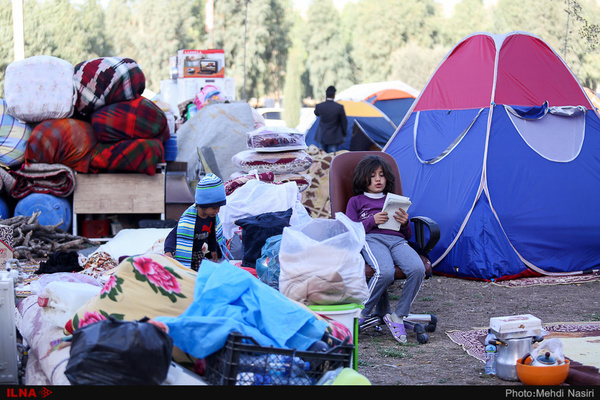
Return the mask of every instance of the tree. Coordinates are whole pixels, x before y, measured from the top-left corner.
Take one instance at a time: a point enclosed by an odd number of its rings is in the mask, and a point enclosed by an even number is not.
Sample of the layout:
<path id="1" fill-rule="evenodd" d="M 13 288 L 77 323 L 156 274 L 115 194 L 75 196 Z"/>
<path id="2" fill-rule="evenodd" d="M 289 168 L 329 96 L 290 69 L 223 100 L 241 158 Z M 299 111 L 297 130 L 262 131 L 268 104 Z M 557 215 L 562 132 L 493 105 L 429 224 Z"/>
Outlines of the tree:
<path id="1" fill-rule="evenodd" d="M 12 12 L 12 5 L 10 0 L 0 0 L 0 37 L 5 38 L 5 40 L 0 41 L 0 98 L 4 98 L 4 77 L 7 66 L 13 61 L 14 57 L 13 25 Z"/>
<path id="2" fill-rule="evenodd" d="M 298 14 L 294 13 L 294 24 L 290 35 L 292 39 L 293 44 L 291 48 L 288 52 L 283 94 L 284 94 L 283 113 L 283 117 L 287 126 L 295 127 L 299 124 L 303 93 L 302 86 L 302 76 L 305 71 L 305 62 L 307 55 L 301 37 L 301 29 L 303 28 L 302 19 Z"/>
<path id="3" fill-rule="evenodd" d="M 362 0 L 356 3 L 349 3 L 343 10 L 343 32 L 349 42 L 354 75 L 357 82 L 369 82 L 389 80 L 392 75 L 397 75 L 398 68 L 397 61 L 392 59 L 392 54 L 399 54 L 399 50 L 410 44 L 425 49 L 430 48 L 440 41 L 439 20 L 441 13 L 441 8 L 432 1 L 426 0 L 422 1 Z"/>
<path id="4" fill-rule="evenodd" d="M 308 73 L 310 84 L 313 90 L 312 96 L 316 99 L 325 99 L 325 90 L 330 85 L 334 85 L 338 90 L 346 88 L 354 84 L 352 71 L 346 46 L 342 39 L 339 31 L 340 21 L 339 12 L 335 8 L 331 0 L 324 0 L 313 3 L 308 10 L 304 40 L 305 46 L 308 51 L 308 56 L 306 62 L 306 69 Z"/>
<path id="5" fill-rule="evenodd" d="M 524 3 L 519 0 L 499 0 L 493 11 L 493 21 L 496 32 L 508 32 L 516 30 L 523 30 L 536 35 L 546 42 L 558 53 L 563 50 L 562 57 L 581 83 L 585 86 L 595 88 L 600 80 L 600 71 L 592 67 L 600 61 L 597 53 L 592 55 L 589 41 L 584 36 L 575 33 L 583 26 L 581 19 L 584 18 L 589 27 L 596 21 L 600 20 L 600 9 L 596 1 L 581 0 L 576 3 L 580 7 L 577 11 L 579 18 L 571 18 L 569 13 L 574 11 L 567 7 L 575 2 L 567 2 L 556 0 L 539 0 L 534 4 Z"/>
<path id="6" fill-rule="evenodd" d="M 243 97 L 244 89 L 244 81 L 247 98 L 258 97 L 265 94 L 277 93 L 283 85 L 283 79 L 288 49 L 290 45 L 289 33 L 290 25 L 287 20 L 284 5 L 281 0 L 219 0 L 215 4 L 213 39 L 214 47 L 225 49 L 226 74 L 235 77 L 238 96 Z"/>
<path id="7" fill-rule="evenodd" d="M 465 37 L 475 32 L 492 31 L 492 16 L 491 7 L 486 6 L 483 0 L 463 0 L 455 5 L 453 12 L 447 20 L 447 24 L 443 33 L 443 44 L 449 46 L 453 46 Z"/>
<path id="8" fill-rule="evenodd" d="M 107 20 L 120 29 L 111 29 L 115 51 L 114 55 L 134 59 L 141 67 L 146 77 L 146 87 L 156 92 L 160 91 L 160 81 L 169 78 L 169 58 L 176 55 L 179 49 L 197 48 L 206 36 L 196 27 L 203 24 L 204 19 L 200 0 L 191 1 L 187 0 L 157 0 L 149 1 L 131 0 L 124 3 L 119 0 L 111 0 L 107 9 Z"/>

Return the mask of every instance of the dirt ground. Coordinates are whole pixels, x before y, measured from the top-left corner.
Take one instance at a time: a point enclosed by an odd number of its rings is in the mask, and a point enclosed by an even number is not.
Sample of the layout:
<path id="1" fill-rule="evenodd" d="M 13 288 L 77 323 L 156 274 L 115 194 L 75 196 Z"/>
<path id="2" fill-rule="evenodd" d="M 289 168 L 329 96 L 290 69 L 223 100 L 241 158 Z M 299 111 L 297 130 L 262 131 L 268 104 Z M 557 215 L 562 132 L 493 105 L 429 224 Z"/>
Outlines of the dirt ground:
<path id="1" fill-rule="evenodd" d="M 491 283 L 435 276 L 425 281 L 413 306 L 412 313 L 433 314 L 438 320 L 436 330 L 429 334 L 429 342 L 420 345 L 414 333 L 408 334 L 408 343 L 403 345 L 395 341 L 385 323 L 380 331 L 370 327 L 359 335 L 358 356 L 358 372 L 368 378 L 373 385 L 413 385 L 417 386 L 450 385 L 484 386 L 521 385 L 521 382 L 508 382 L 484 373 L 484 363 L 469 355 L 462 347 L 451 340 L 446 333 L 455 330 L 462 331 L 489 326 L 490 318 L 510 315 L 531 314 L 541 319 L 542 323 L 598 321 L 600 317 L 600 281 L 577 284 L 542 286 L 532 286 L 521 288 L 505 288 Z M 390 289 L 392 308 L 401 290 L 402 282 L 397 280 Z"/>

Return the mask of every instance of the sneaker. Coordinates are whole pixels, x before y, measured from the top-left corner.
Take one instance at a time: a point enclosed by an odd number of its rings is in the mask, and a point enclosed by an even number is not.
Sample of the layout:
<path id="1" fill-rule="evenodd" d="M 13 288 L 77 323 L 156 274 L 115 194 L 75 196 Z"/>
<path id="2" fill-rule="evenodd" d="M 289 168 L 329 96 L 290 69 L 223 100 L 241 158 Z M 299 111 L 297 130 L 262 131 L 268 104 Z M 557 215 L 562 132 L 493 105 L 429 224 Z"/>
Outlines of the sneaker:
<path id="1" fill-rule="evenodd" d="M 393 336 L 398 342 L 403 344 L 407 343 L 407 336 L 405 328 L 403 322 L 398 323 L 394 321 L 394 317 L 390 314 L 386 314 L 383 318 L 383 320 L 386 324 L 390 330 Z"/>

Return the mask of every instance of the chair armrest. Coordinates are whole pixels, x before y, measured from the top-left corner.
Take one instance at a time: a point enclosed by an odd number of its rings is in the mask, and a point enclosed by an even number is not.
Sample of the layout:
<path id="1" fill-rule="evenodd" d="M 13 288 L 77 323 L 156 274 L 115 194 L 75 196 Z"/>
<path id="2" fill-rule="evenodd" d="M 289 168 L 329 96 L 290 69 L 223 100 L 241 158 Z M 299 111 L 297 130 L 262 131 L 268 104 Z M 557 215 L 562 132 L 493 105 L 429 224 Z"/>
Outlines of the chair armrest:
<path id="1" fill-rule="evenodd" d="M 440 230 L 439 226 L 435 221 L 430 218 L 422 216 L 411 217 L 411 221 L 414 225 L 414 230 L 415 240 L 426 254 L 430 252 L 440 239 Z M 425 233 L 425 228 L 429 229 L 429 239 L 427 240 Z"/>

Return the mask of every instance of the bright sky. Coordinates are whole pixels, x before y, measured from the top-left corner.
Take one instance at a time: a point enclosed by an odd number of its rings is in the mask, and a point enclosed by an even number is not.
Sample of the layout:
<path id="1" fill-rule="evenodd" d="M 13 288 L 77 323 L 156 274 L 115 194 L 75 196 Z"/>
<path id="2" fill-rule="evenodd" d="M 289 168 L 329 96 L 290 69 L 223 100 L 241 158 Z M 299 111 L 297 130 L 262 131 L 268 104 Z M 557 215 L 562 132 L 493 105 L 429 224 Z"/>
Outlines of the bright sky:
<path id="1" fill-rule="evenodd" d="M 294 0 L 294 3 L 297 9 L 302 10 L 306 10 L 313 0 Z M 439 3 L 443 4 L 447 12 L 451 10 L 454 5 L 461 0 L 435 0 Z M 349 1 L 356 1 L 354 0 L 333 0 L 334 4 L 340 9 Z"/>

